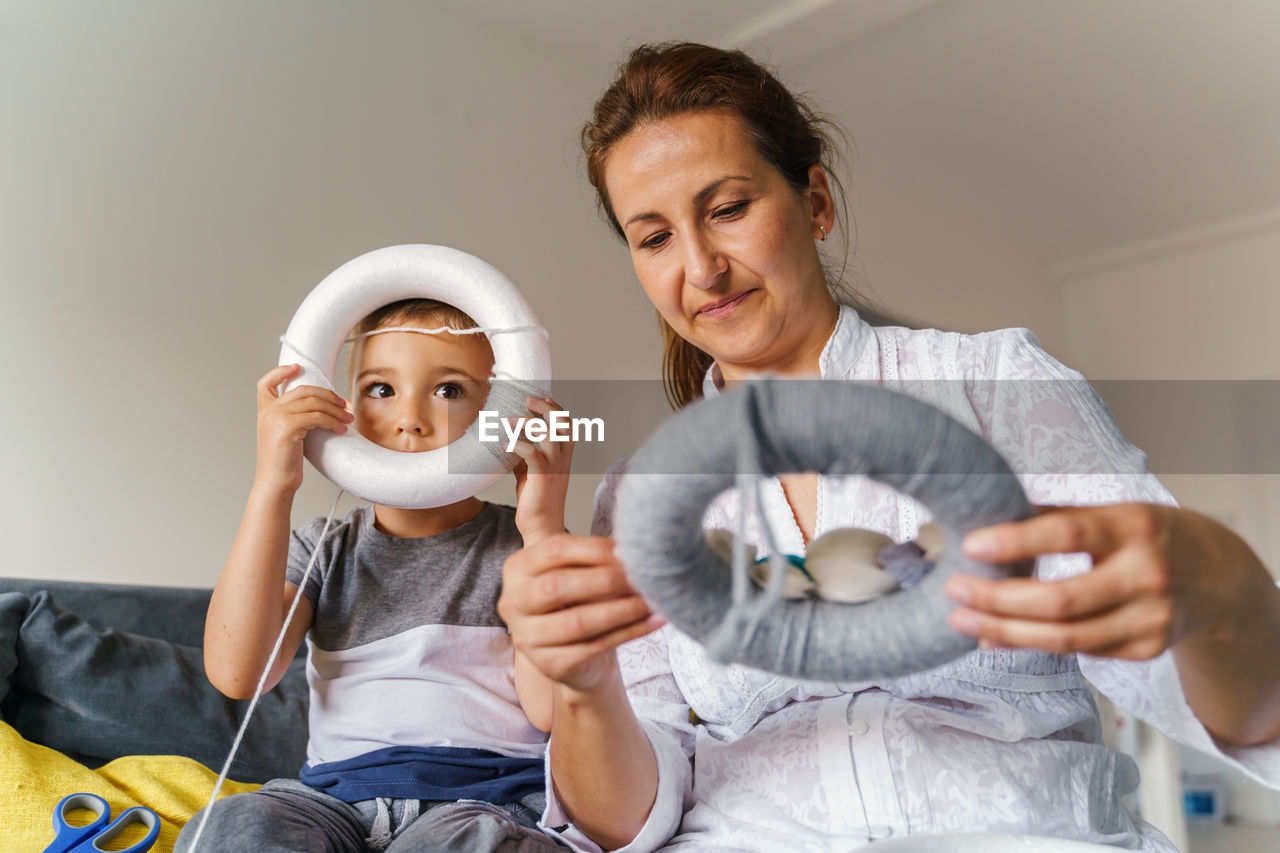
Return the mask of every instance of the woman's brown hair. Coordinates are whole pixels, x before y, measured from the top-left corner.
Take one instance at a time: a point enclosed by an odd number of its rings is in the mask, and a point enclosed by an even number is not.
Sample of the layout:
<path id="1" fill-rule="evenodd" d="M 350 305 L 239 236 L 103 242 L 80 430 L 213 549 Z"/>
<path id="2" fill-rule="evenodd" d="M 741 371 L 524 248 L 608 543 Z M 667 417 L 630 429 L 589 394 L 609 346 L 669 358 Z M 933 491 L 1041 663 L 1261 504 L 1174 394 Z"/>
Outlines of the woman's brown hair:
<path id="1" fill-rule="evenodd" d="M 693 43 L 665 43 L 640 46 L 631 52 L 611 86 L 601 95 L 581 135 L 589 179 L 596 190 L 599 209 L 616 233 L 626 239 L 612 206 L 604 179 L 606 159 L 614 146 L 638 126 L 688 112 L 716 110 L 732 113 L 743 121 L 758 151 L 798 193 L 809 188 L 809 168 L 819 164 L 839 189 L 830 161 L 836 150 L 831 137 L 841 134 L 838 127 L 815 112 L 803 99 L 792 94 L 770 71 L 743 52 Z M 703 377 L 714 359 L 680 337 L 659 315 L 664 344 L 663 386 L 674 409 L 701 397 Z"/>

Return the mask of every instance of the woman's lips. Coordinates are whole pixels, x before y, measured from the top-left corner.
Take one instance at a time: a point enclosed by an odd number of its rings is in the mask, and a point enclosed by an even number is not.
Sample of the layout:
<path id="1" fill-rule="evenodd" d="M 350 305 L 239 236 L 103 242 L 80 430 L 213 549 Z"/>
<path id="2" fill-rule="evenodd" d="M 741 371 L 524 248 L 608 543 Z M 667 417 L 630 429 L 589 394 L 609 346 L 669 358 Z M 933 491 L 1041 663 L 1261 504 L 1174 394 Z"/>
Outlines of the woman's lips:
<path id="1" fill-rule="evenodd" d="M 715 318 L 725 317 L 735 309 L 749 295 L 755 290 L 748 290 L 703 307 L 696 312 L 694 316 L 705 316 Z"/>

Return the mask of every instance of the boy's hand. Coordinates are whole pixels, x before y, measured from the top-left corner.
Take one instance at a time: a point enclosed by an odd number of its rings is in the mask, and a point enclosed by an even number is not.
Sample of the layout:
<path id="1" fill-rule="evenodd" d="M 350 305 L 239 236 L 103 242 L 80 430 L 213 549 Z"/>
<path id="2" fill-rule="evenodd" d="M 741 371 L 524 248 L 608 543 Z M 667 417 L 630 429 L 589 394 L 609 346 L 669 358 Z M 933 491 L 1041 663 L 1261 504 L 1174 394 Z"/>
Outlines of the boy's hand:
<path id="1" fill-rule="evenodd" d="M 303 441 L 311 429 L 322 428 L 340 434 L 345 433 L 354 416 L 346 410 L 346 402 L 334 392 L 314 386 L 300 386 L 280 395 L 277 388 L 300 373 L 301 365 L 280 365 L 264 375 L 257 383 L 258 416 L 257 425 L 257 466 L 255 474 L 255 485 L 292 494 L 300 487 L 303 476 Z"/>
<path id="2" fill-rule="evenodd" d="M 526 547 L 550 536 L 564 532 L 564 513 L 573 448 L 573 441 L 552 441 L 548 438 L 535 445 L 521 437 L 515 444 L 514 451 L 523 461 L 515 468 L 517 507 L 515 520 Z M 551 411 L 563 411 L 553 399 L 528 397 L 525 402 L 530 411 L 548 422 Z"/>

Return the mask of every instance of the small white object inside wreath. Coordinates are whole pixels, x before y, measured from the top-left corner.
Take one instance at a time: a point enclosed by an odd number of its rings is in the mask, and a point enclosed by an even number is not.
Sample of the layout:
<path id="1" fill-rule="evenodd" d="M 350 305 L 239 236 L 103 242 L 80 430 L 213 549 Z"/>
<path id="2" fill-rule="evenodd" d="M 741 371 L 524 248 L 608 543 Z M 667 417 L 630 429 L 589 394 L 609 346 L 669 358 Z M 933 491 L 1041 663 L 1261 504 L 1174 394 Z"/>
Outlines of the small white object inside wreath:
<path id="1" fill-rule="evenodd" d="M 811 542 L 805 555 L 788 555 L 782 597 L 790 599 L 814 598 L 852 604 L 865 602 L 912 585 L 940 559 L 944 551 L 944 539 L 940 526 L 931 523 L 921 527 L 916 540 L 896 546 L 891 538 L 878 532 L 857 528 L 839 528 L 829 531 Z M 718 528 L 706 531 L 706 539 L 711 550 L 727 563 L 731 563 L 735 536 L 729 531 Z M 763 589 L 768 583 L 772 569 L 768 557 L 760 557 L 755 546 L 748 544 L 746 548 L 751 580 Z"/>

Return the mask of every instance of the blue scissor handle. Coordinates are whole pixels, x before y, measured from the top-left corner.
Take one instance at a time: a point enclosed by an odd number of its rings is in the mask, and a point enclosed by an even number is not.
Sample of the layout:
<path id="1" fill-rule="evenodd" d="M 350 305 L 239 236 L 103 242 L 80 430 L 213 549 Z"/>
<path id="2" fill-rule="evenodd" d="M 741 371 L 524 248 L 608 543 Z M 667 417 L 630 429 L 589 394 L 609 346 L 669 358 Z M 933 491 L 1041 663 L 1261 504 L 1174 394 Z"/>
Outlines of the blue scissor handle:
<path id="1" fill-rule="evenodd" d="M 64 797 L 55 807 L 52 818 L 56 838 L 42 853 L 67 853 L 84 841 L 95 836 L 109 821 L 109 806 L 106 800 L 94 794 L 80 793 Z M 87 810 L 96 813 L 95 819 L 89 823 L 82 826 L 73 826 L 66 820 L 66 813 L 77 810 Z"/>
<path id="2" fill-rule="evenodd" d="M 53 824 L 56 835 L 54 840 L 42 853 L 89 853 L 106 850 L 98 844 L 111 841 L 131 824 L 140 823 L 147 827 L 148 833 L 142 840 L 127 848 L 111 853 L 143 853 L 151 848 L 159 833 L 159 818 L 153 810 L 145 807 L 135 807 L 127 809 L 114 821 L 107 825 L 109 818 L 109 806 L 105 799 L 93 794 L 82 793 L 69 795 L 59 802 L 54 811 Z M 66 812 L 83 809 L 96 813 L 95 819 L 84 826 L 73 826 L 66 821 Z"/>
<path id="3" fill-rule="evenodd" d="M 132 807 L 123 812 L 119 817 L 98 834 L 84 841 L 70 852 L 73 853 L 92 853 L 92 851 L 108 851 L 106 847 L 98 846 L 114 839 L 120 832 L 133 823 L 140 823 L 148 828 L 147 835 L 137 843 L 126 848 L 112 849 L 112 853 L 143 853 L 151 848 L 159 834 L 160 824 L 157 814 L 151 809 L 144 807 Z"/>

